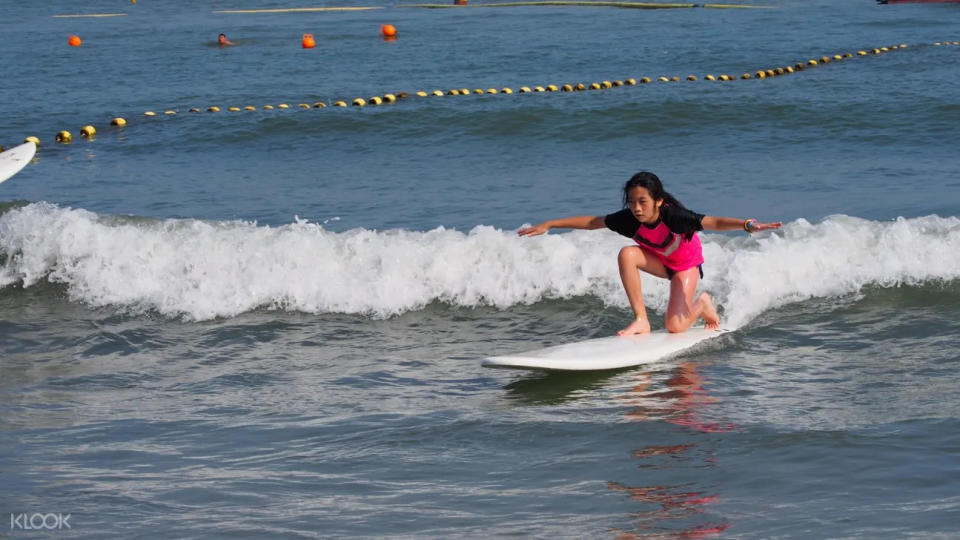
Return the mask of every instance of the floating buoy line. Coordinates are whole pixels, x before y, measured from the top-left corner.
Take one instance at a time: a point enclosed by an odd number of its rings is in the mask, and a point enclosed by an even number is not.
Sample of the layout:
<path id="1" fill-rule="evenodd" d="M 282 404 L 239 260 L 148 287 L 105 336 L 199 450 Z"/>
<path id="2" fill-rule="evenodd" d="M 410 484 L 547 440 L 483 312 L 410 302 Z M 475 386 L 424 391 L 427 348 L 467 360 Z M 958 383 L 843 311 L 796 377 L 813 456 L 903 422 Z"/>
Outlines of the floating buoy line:
<path id="1" fill-rule="evenodd" d="M 608 7 L 634 9 L 687 9 L 696 8 L 719 9 L 772 9 L 772 6 L 758 6 L 745 4 L 709 3 L 702 4 L 694 3 L 673 3 L 639 2 L 593 1 L 559 0 L 530 0 L 532 1 L 500 2 L 495 2 L 472 4 L 417 4 L 397 6 L 398 7 L 435 9 L 446 8 L 462 8 L 466 7 L 487 8 L 548 6 L 555 7 Z"/>
<path id="2" fill-rule="evenodd" d="M 137 124 L 158 121 L 161 116 L 172 117 L 185 110 L 189 114 L 233 114 L 254 111 L 270 111 L 291 109 L 312 110 L 353 107 L 358 108 L 386 106 L 413 99 L 433 99 L 452 96 L 503 95 L 567 92 L 595 92 L 624 87 L 633 87 L 654 84 L 665 84 L 714 83 L 765 79 L 779 77 L 821 67 L 829 64 L 847 62 L 860 57 L 875 56 L 908 48 L 907 44 L 894 45 L 827 55 L 792 64 L 742 73 L 709 73 L 701 76 L 690 74 L 682 78 L 676 75 L 645 76 L 587 82 L 511 87 L 464 88 L 426 89 L 385 93 L 376 96 L 338 99 L 327 101 L 305 101 L 293 104 L 239 105 L 160 109 L 146 111 L 128 118 L 115 117 L 108 121 L 111 129 L 123 129 L 133 123 Z M 79 130 L 80 136 L 87 141 L 96 140 L 97 128 L 92 124 L 86 124 Z M 52 138 L 58 144 L 69 144 L 75 140 L 69 130 L 59 130 Z M 960 46 L 960 41 L 936 41 L 933 46 Z M 33 141 L 40 147 L 41 139 L 32 133 L 23 141 Z M 395 29 L 386 25 L 381 29 L 387 33 L 394 33 Z M 135 116 L 141 117 L 140 123 L 131 120 Z"/>
<path id="3" fill-rule="evenodd" d="M 449 3 L 404 4 L 391 7 L 401 9 L 413 8 L 428 9 L 453 8 L 498 8 L 521 7 L 606 7 L 636 9 L 686 9 L 695 8 L 718 9 L 773 9 L 773 7 L 731 3 L 686 3 L 622 1 L 558 0 L 537 0 L 471 3 L 457 0 Z M 321 7 L 239 9 L 212 10 L 213 14 L 293 14 L 335 12 L 356 12 L 391 9 L 387 6 L 325 6 Z M 129 14 L 122 13 L 58 14 L 53 18 L 96 18 L 125 16 Z"/>

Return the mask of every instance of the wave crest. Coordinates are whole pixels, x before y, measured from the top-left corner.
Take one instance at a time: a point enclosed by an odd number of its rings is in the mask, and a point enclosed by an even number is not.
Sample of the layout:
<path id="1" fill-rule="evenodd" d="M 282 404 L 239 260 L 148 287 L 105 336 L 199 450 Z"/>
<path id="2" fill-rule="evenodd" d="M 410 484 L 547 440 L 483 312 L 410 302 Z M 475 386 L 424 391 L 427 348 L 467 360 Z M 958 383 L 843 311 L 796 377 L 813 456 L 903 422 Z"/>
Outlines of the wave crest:
<path id="1" fill-rule="evenodd" d="M 437 301 L 464 308 L 484 305 L 502 307 L 592 294 L 608 305 L 627 307 L 616 268 L 617 250 L 630 242 L 612 233 L 574 231 L 531 238 L 481 225 L 466 233 L 442 228 L 426 231 L 356 229 L 336 234 L 321 225 L 300 220 L 276 228 L 249 222 L 215 222 L 103 217 L 88 211 L 37 202 L 0 214 L 0 289 L 18 284 L 28 288 L 42 281 L 64 284 L 71 299 L 94 306 L 114 306 L 133 313 L 152 311 L 189 320 L 228 317 L 259 308 L 390 317 Z M 828 297 L 854 293 L 869 285 L 893 286 L 960 277 L 960 219 L 933 216 L 877 222 L 835 215 L 816 225 L 799 219 L 777 233 L 754 236 L 703 234 L 706 277 L 701 287 L 713 293 L 729 325 L 736 328 L 767 309 L 813 297 Z M 645 275 L 643 288 L 648 306 L 662 311 L 668 303 L 668 282 Z"/>

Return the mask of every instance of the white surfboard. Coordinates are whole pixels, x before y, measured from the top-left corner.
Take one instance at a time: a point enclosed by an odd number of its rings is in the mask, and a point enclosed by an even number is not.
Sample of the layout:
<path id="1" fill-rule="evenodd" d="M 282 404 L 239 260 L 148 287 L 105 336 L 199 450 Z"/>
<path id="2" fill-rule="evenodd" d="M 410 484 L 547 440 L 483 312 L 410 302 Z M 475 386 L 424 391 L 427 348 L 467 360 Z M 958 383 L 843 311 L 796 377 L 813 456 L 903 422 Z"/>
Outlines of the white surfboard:
<path id="1" fill-rule="evenodd" d="M 37 146 L 32 142 L 27 142 L 0 153 L 0 183 L 4 182 L 25 167 L 35 155 Z"/>
<path id="2" fill-rule="evenodd" d="M 707 330 L 703 328 L 693 328 L 684 333 L 672 334 L 663 330 L 641 335 L 605 337 L 551 347 L 514 355 L 491 357 L 482 360 L 483 367 L 563 371 L 581 371 L 617 369 L 655 362 L 673 356 L 706 340 L 721 336 L 730 330 Z"/>

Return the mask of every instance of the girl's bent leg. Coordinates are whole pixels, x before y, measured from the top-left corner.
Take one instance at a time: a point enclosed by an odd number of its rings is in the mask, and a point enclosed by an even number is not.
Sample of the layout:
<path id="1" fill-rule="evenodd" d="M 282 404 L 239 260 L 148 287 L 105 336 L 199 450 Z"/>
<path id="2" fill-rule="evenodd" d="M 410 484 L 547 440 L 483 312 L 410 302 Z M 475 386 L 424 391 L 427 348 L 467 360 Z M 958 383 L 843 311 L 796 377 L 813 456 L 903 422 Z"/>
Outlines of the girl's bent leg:
<path id="1" fill-rule="evenodd" d="M 700 317 L 704 318 L 706 329 L 719 329 L 719 319 L 711 298 L 707 293 L 701 293 L 694 302 L 694 295 L 699 279 L 699 269 L 695 267 L 675 273 L 671 281 L 671 291 L 669 304 L 666 317 L 666 329 L 672 333 L 680 333 L 685 331 Z"/>
<path id="2" fill-rule="evenodd" d="M 621 249 L 618 258 L 618 263 L 621 280 L 636 319 L 626 327 L 618 332 L 618 335 L 625 335 L 649 333 L 651 331 L 642 294 L 642 285 L 639 273 L 639 269 L 660 277 L 666 277 L 666 271 L 661 262 L 653 256 L 649 256 L 638 246 L 629 246 Z"/>

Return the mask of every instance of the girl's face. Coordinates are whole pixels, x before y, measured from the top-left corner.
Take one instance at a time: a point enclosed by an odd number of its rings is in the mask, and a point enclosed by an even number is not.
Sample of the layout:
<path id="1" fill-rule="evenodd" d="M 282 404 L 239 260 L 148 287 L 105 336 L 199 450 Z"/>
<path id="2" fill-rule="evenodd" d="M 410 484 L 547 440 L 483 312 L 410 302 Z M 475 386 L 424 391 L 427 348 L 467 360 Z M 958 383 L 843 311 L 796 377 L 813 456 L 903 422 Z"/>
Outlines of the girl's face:
<path id="1" fill-rule="evenodd" d="M 627 206 L 633 214 L 641 223 L 650 224 L 656 222 L 659 217 L 659 209 L 664 199 L 657 200 L 652 197 L 647 189 L 643 187 L 638 186 L 630 189 L 627 195 Z"/>

